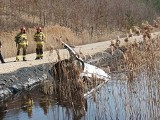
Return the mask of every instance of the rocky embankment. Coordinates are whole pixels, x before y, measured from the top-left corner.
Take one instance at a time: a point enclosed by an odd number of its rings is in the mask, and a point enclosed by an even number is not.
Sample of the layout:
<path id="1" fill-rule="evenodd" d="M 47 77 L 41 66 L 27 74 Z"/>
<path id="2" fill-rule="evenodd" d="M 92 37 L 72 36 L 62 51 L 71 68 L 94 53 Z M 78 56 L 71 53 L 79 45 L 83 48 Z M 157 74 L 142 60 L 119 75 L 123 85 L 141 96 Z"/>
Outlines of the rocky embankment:
<path id="1" fill-rule="evenodd" d="M 52 64 L 58 60 L 58 56 L 56 51 L 54 50 L 52 51 L 48 51 L 44 53 L 44 59 L 40 60 L 34 60 L 36 56 L 35 54 L 36 53 L 27 55 L 27 61 L 23 62 L 25 61 L 14 62 L 15 58 L 9 58 L 5 59 L 6 63 L 4 64 L 0 64 L 0 100 L 2 100 L 22 90 L 28 89 L 38 84 L 42 81 L 49 80 L 51 79 L 51 77 L 48 72 L 52 65 Z M 106 42 L 101 42 L 84 45 L 75 47 L 75 49 L 81 56 L 82 57 L 87 56 L 91 56 L 93 55 L 93 57 L 90 57 L 89 61 L 87 62 L 94 64 L 97 62 L 98 62 L 103 56 L 106 60 L 109 55 L 108 53 L 104 52 L 106 49 L 110 47 L 110 41 L 104 41 Z M 67 50 L 63 49 L 60 49 L 59 51 L 59 55 L 61 60 L 64 59 L 69 58 L 69 54 Z M 131 38 L 130 37 L 129 42 L 139 41 L 143 41 L 142 36 L 135 36 Z M 120 41 L 121 41 L 121 45 L 125 45 L 126 44 L 124 41 L 125 38 L 121 38 Z M 159 33 L 155 33 L 151 35 L 154 37 Z M 94 54 L 98 53 L 98 52 L 103 54 L 97 54 L 95 57 Z"/>

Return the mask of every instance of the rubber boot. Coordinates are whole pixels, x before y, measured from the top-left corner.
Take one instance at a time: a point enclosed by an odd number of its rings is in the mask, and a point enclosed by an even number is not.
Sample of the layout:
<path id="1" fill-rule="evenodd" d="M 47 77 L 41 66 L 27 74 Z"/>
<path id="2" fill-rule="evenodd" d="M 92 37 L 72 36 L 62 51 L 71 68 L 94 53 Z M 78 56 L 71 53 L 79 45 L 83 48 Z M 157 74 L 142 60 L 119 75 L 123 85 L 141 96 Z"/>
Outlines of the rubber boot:
<path id="1" fill-rule="evenodd" d="M 19 57 L 17 55 L 15 62 L 18 62 L 19 61 Z"/>
<path id="2" fill-rule="evenodd" d="M 19 60 L 20 49 L 17 49 L 17 54 L 15 62 L 18 62 Z"/>
<path id="3" fill-rule="evenodd" d="M 26 47 L 23 47 L 23 61 L 27 61 L 26 58 Z"/>
<path id="4" fill-rule="evenodd" d="M 34 59 L 36 60 L 40 59 L 39 54 L 39 49 L 36 48 L 36 53 L 37 57 Z"/>
<path id="5" fill-rule="evenodd" d="M 1 63 L 5 63 L 5 62 L 1 53 L 0 51 L 0 57 Z"/>
<path id="6" fill-rule="evenodd" d="M 23 61 L 27 61 L 25 56 L 24 58 L 23 56 Z"/>

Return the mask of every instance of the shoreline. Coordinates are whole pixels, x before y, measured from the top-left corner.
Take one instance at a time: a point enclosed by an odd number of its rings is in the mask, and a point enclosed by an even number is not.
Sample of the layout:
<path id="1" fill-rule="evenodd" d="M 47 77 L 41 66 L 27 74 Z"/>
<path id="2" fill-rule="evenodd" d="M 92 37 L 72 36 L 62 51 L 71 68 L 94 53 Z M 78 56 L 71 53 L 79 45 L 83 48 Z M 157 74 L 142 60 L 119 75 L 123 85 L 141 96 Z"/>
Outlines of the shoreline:
<path id="1" fill-rule="evenodd" d="M 10 58 L 6 58 L 5 61 L 8 63 L 2 64 L 0 64 L 0 101 L 5 99 L 10 96 L 11 96 L 21 90 L 26 89 L 42 82 L 42 81 L 49 80 L 50 78 L 49 72 L 48 72 L 52 65 L 54 63 L 58 61 L 58 57 L 56 51 L 55 50 L 51 51 L 48 51 L 44 52 L 44 59 L 38 60 L 34 60 L 36 56 L 36 54 L 35 53 L 26 55 L 27 61 L 23 61 L 15 62 L 14 63 L 15 57 Z M 81 57 L 89 55 L 92 55 L 99 52 L 103 52 L 105 50 L 110 47 L 110 41 L 103 41 L 105 42 L 101 42 L 77 46 L 74 48 L 77 53 L 80 53 Z M 59 49 L 59 53 L 60 57 L 61 60 L 70 58 L 69 57 L 69 52 L 65 49 Z M 129 40 L 132 44 L 136 39 L 137 43 L 139 41 L 143 41 L 142 36 L 134 36 Z M 126 44 L 124 42 L 124 40 L 125 38 L 120 38 L 121 44 L 122 45 Z M 153 35 L 154 38 L 155 36 L 159 34 L 159 32 L 151 34 Z"/>

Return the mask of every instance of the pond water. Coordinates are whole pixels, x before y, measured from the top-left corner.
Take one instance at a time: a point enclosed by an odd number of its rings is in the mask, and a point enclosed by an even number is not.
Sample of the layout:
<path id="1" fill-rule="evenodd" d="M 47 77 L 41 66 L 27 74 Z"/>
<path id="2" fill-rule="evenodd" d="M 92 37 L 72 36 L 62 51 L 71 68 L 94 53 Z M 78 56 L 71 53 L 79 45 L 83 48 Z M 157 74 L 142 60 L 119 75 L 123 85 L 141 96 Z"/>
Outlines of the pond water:
<path id="1" fill-rule="evenodd" d="M 87 98 L 83 106 L 79 106 L 69 105 L 66 103 L 62 103 L 57 100 L 54 96 L 46 96 L 40 93 L 36 88 L 28 92 L 22 93 L 15 96 L 11 99 L 1 105 L 0 110 L 0 120 L 57 120 L 113 120 L 117 119 L 121 120 L 136 119 L 134 120 L 140 119 L 144 120 L 149 119 L 160 119 L 160 112 L 159 114 L 160 108 L 160 93 L 159 88 L 160 88 L 158 79 L 153 78 L 146 75 L 141 75 L 132 81 L 115 80 L 111 80 L 101 87 L 97 92 L 92 94 L 89 98 Z M 27 98 L 31 98 L 27 105 L 23 102 L 26 100 L 24 96 L 30 96 Z"/>

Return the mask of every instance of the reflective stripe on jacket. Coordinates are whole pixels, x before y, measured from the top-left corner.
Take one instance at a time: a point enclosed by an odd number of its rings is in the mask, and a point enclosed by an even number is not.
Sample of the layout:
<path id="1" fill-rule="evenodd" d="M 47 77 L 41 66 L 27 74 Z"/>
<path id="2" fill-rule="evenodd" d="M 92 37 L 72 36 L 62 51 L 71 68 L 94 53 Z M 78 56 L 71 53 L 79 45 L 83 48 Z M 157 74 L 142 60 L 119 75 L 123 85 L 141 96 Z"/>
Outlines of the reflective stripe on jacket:
<path id="1" fill-rule="evenodd" d="M 43 41 L 39 42 L 35 42 L 37 43 L 35 44 L 42 45 L 45 43 Z"/>
<path id="2" fill-rule="evenodd" d="M 44 41 L 45 37 L 43 33 L 41 32 L 37 33 L 39 32 L 35 33 L 34 38 L 34 39 L 36 42 L 40 42 Z"/>
<path id="3" fill-rule="evenodd" d="M 18 33 L 15 38 L 15 42 L 19 44 L 28 44 L 27 38 L 27 34 L 23 33 Z"/>
<path id="4" fill-rule="evenodd" d="M 24 45 L 28 45 L 28 42 L 21 42 L 17 44 Z"/>

